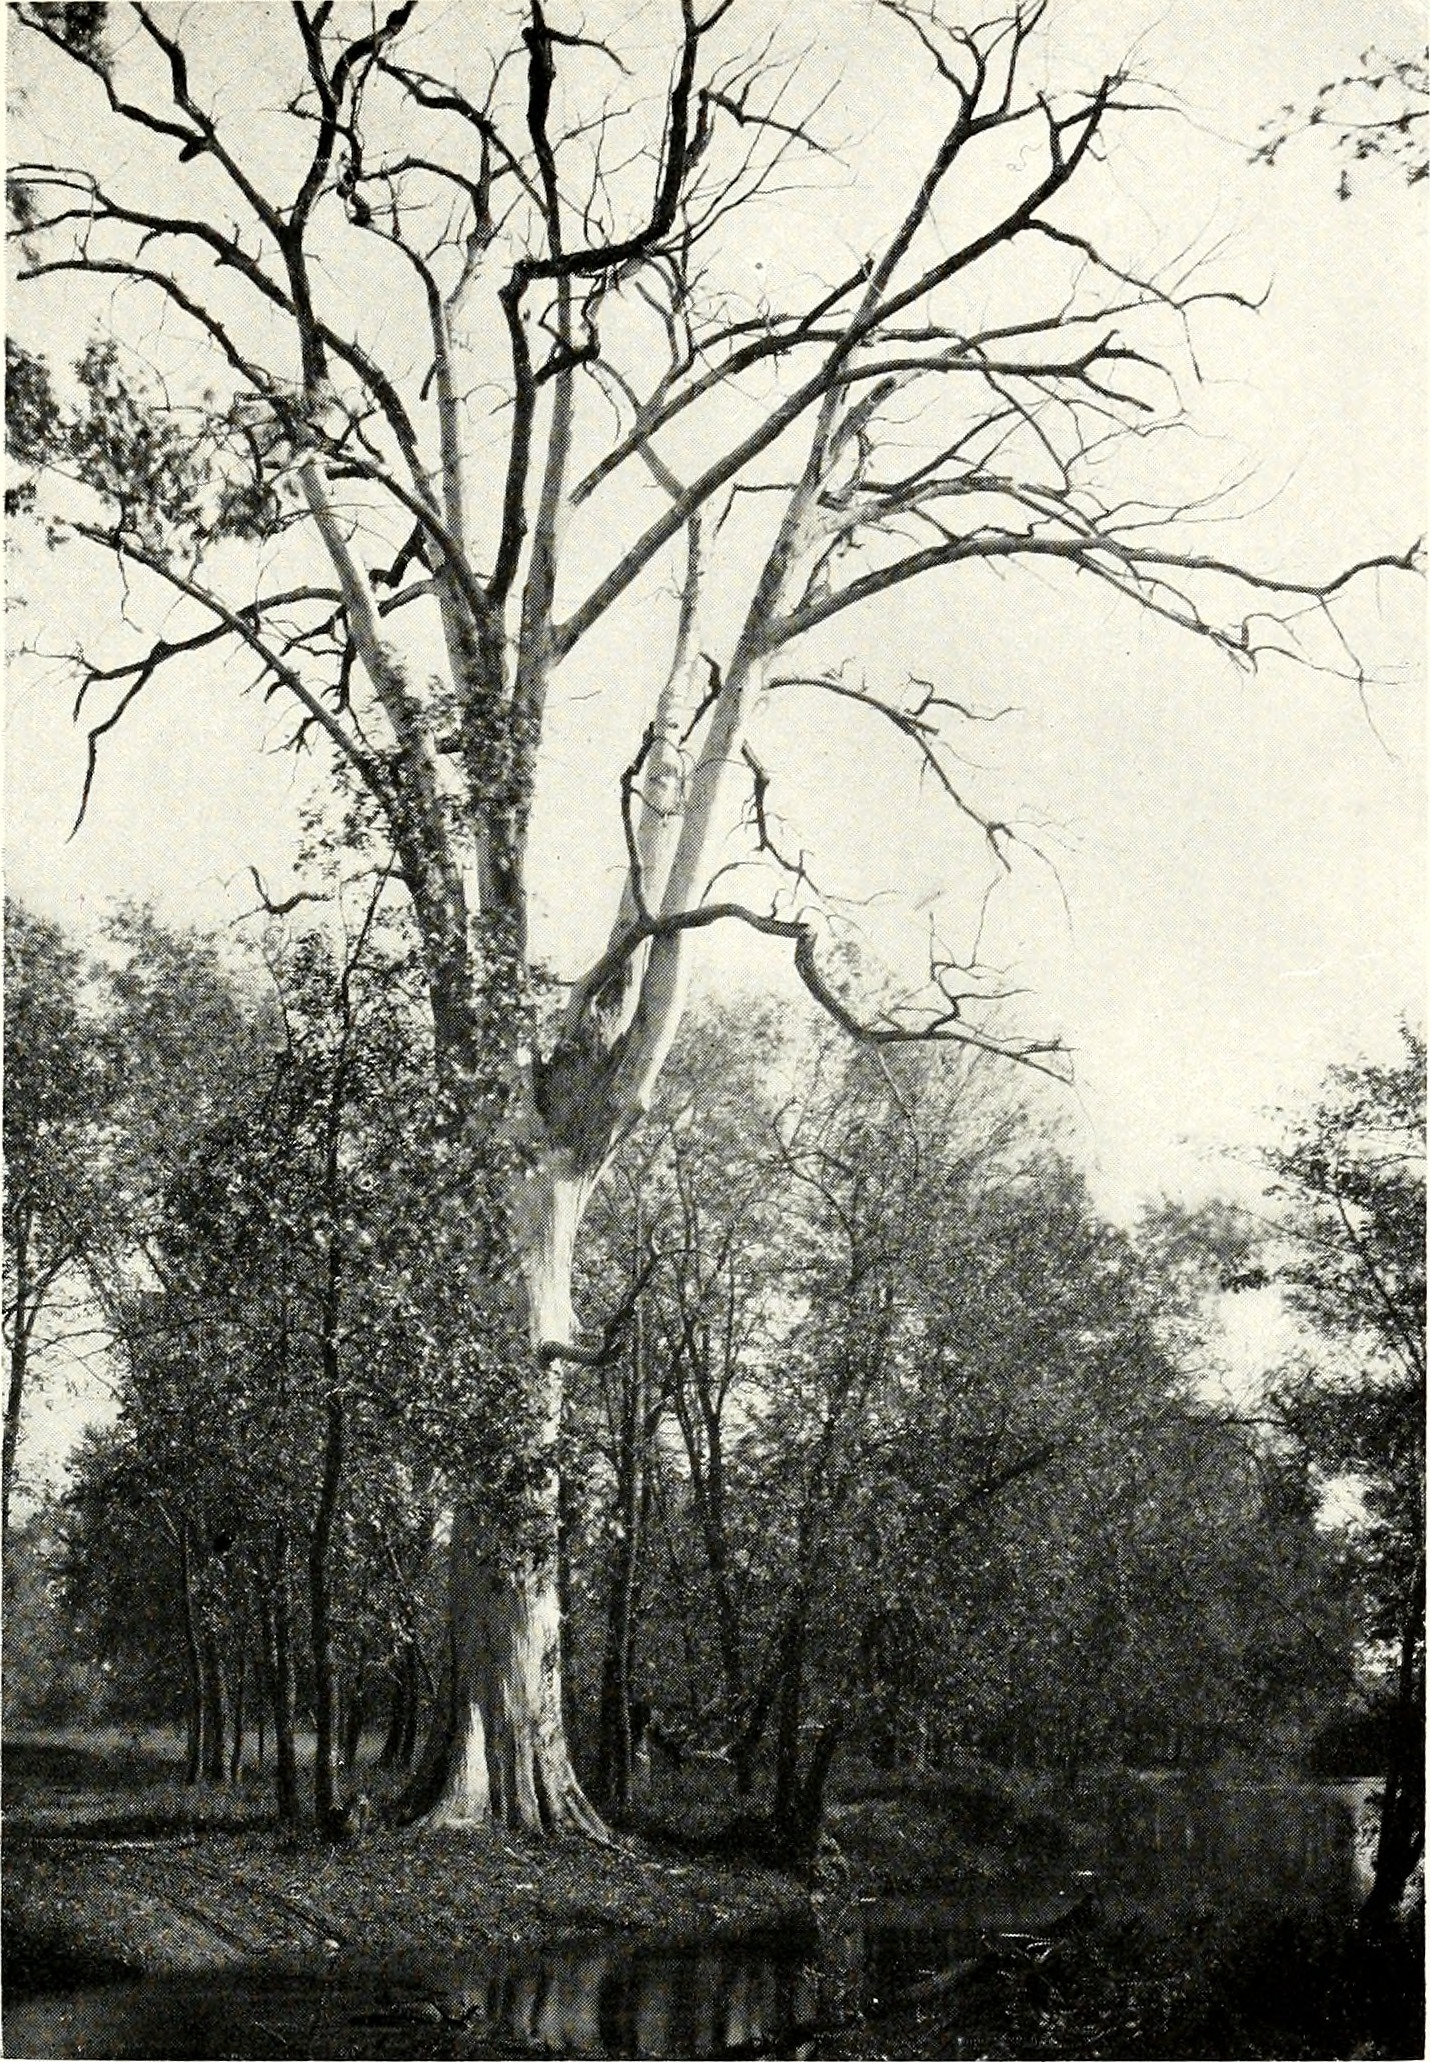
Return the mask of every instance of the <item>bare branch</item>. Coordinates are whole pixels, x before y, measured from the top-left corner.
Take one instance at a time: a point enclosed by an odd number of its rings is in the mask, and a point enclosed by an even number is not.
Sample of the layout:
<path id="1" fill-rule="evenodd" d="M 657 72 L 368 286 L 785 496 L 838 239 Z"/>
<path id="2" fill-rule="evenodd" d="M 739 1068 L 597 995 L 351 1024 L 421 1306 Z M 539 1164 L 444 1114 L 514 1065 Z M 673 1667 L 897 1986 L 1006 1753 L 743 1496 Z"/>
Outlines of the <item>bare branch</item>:
<path id="1" fill-rule="evenodd" d="M 290 664 L 272 649 L 260 633 L 254 612 L 233 608 L 199 582 L 166 562 L 132 536 L 79 522 L 70 525 L 76 534 L 113 552 L 121 559 L 140 565 L 188 599 L 203 607 L 258 657 L 264 673 L 272 675 L 300 703 L 374 795 L 387 806 L 389 797 L 381 766 L 354 739 Z M 122 695 L 118 709 L 89 731 L 86 768 L 73 836 L 84 820 L 96 771 L 99 741 L 117 724 L 155 668 L 140 666 L 140 678 Z"/>
<path id="2" fill-rule="evenodd" d="M 331 900 L 330 896 L 322 892 L 300 890 L 277 903 L 272 900 L 256 867 L 250 865 L 247 870 L 253 880 L 263 913 L 271 918 L 280 918 L 305 903 L 323 904 Z"/>
<path id="3" fill-rule="evenodd" d="M 1422 571 L 1424 551 L 1419 543 L 1400 553 L 1377 554 L 1356 562 L 1321 584 L 1260 574 L 1213 556 L 1166 552 L 1098 531 L 1090 536 L 1067 537 L 979 530 L 912 553 L 896 563 L 862 574 L 837 591 L 807 600 L 789 613 L 771 634 L 783 645 L 851 606 L 936 569 L 974 560 L 1045 557 L 1060 560 L 1114 583 L 1143 606 L 1157 606 L 1141 582 L 1146 574 L 1173 572 L 1218 576 L 1259 594 L 1326 603 L 1361 576 L 1377 570 Z M 1222 629 L 1206 622 L 1188 599 L 1178 594 L 1180 608 L 1169 613 L 1181 626 L 1210 636 L 1231 654 L 1252 657 L 1256 651 L 1247 617 Z"/>
<path id="4" fill-rule="evenodd" d="M 741 924 L 763 935 L 793 942 L 793 966 L 807 990 L 834 1021 L 855 1040 L 875 1046 L 954 1043 L 1010 1059 L 1063 1081 L 1068 1076 L 1054 1061 L 1067 1050 L 1057 1040 L 1002 1040 L 960 1022 L 961 996 L 944 1010 L 933 1011 L 922 1025 L 863 1020 L 843 999 L 818 968 L 816 936 L 806 920 L 764 914 L 738 903 L 718 902 L 675 913 L 648 916 L 631 924 L 586 974 L 579 985 L 584 994 L 595 997 L 604 991 L 636 951 L 648 941 L 671 939 L 725 922 Z"/>

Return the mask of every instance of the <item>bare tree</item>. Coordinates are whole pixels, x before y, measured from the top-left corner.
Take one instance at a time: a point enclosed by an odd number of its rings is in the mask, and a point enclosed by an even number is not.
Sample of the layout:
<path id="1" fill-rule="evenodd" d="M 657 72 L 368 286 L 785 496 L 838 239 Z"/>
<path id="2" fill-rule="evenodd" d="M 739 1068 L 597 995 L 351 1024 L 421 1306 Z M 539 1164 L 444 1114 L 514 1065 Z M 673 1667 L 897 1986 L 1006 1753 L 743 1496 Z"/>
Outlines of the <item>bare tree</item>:
<path id="1" fill-rule="evenodd" d="M 1075 193 L 1124 127 L 1165 102 L 1121 72 L 1069 91 L 1044 78 L 1046 0 L 1021 0 L 971 27 L 936 0 L 884 0 L 861 30 L 869 66 L 916 66 L 911 96 L 933 115 L 928 152 L 848 270 L 813 287 L 784 251 L 767 295 L 741 298 L 730 269 L 756 235 L 781 254 L 780 193 L 829 166 L 832 113 L 782 65 L 767 11 L 718 0 L 577 11 L 556 0 L 469 11 L 298 0 L 289 13 L 27 3 L 13 9 L 20 90 L 71 132 L 76 160 L 19 163 L 9 185 L 22 280 L 58 282 L 69 324 L 108 305 L 119 338 L 142 336 L 151 367 L 99 335 L 81 359 L 77 400 L 33 350 L 11 352 L 12 447 L 49 475 L 37 505 L 51 529 L 118 562 L 138 645 L 74 660 L 92 752 L 161 673 L 230 660 L 296 712 L 294 743 L 330 752 L 337 782 L 389 842 L 423 943 L 448 1158 L 471 1229 L 473 1323 L 505 1358 L 506 1496 L 455 1485 L 450 1720 L 427 1763 L 429 1821 L 602 1829 L 572 1774 L 561 1719 L 555 1460 L 564 1362 L 580 1355 L 570 1293 L 573 1242 L 612 1147 L 639 1122 L 682 1016 L 694 933 L 739 924 L 783 942 L 803 983 L 849 1032 L 879 1043 L 946 1037 L 1056 1068 L 1056 1047 L 996 1037 L 976 972 L 936 962 L 923 1001 L 867 1013 L 830 974 L 804 859 L 786 848 L 747 724 L 759 698 L 807 693 L 892 726 L 984 846 L 991 879 L 1010 864 L 1014 835 L 966 795 L 948 740 L 978 712 L 936 683 L 886 691 L 819 657 L 832 627 L 884 593 L 967 566 L 1063 568 L 1251 664 L 1267 649 L 1294 654 L 1359 573 L 1412 563 L 1394 552 L 1316 579 L 1263 575 L 1187 546 L 1176 517 L 1114 481 L 1117 444 L 1179 417 L 1195 303 L 1223 297 L 1119 263 L 1074 222 Z M 576 654 L 611 673 L 606 625 L 622 603 L 669 627 L 659 686 L 620 787 L 626 877 L 606 947 L 568 988 L 554 1038 L 537 1037 L 527 850 L 549 706 Z M 740 901 L 720 863 L 738 818 L 765 885 Z"/>

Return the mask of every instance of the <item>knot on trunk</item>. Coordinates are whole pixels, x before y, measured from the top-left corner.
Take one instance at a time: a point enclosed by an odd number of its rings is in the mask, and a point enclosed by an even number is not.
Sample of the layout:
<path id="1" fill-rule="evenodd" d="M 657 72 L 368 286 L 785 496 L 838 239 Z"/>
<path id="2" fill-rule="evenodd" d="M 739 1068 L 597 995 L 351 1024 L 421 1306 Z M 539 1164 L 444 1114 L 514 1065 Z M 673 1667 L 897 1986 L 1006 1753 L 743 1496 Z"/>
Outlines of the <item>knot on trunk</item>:
<path id="1" fill-rule="evenodd" d="M 560 1039 L 545 1059 L 538 1061 L 534 1071 L 533 1088 L 535 1103 L 554 1146 L 569 1156 L 575 1172 L 596 1173 L 608 1155 L 618 1122 L 610 1091 L 624 1039 L 618 1038 L 608 1049 L 588 1037 Z"/>

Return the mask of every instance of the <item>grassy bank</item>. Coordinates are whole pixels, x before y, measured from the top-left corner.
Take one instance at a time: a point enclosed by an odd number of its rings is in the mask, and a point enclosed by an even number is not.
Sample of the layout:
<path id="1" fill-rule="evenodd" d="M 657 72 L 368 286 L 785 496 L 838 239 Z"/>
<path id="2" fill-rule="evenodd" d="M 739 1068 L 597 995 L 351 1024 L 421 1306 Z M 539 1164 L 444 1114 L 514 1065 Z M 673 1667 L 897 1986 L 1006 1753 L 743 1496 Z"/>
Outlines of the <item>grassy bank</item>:
<path id="1" fill-rule="evenodd" d="M 805 1922 L 806 1887 L 745 1853 L 701 1854 L 652 1826 L 605 1849 L 580 1840 L 537 1842 L 502 1833 L 424 1835 L 380 1827 L 346 1847 L 283 1835 L 273 1823 L 266 1786 L 218 1792 L 184 1788 L 172 1745 L 120 1736 L 12 1739 L 5 1750 L 4 1975 L 9 1999 L 131 1977 L 180 1978 L 261 1968 L 280 1991 L 285 1978 L 314 1980 L 378 2002 L 401 1991 L 440 1996 L 476 1960 L 508 1961 L 572 1936 L 618 1941 L 646 1930 L 688 1936 Z M 430 2030 L 389 2041 L 381 2052 L 435 2053 Z M 263 2037 L 251 2030 L 229 2052 L 268 2053 Z M 354 2036 L 353 2054 L 373 2044 L 372 2033 Z M 330 2035 L 322 2053 L 349 2052 Z"/>

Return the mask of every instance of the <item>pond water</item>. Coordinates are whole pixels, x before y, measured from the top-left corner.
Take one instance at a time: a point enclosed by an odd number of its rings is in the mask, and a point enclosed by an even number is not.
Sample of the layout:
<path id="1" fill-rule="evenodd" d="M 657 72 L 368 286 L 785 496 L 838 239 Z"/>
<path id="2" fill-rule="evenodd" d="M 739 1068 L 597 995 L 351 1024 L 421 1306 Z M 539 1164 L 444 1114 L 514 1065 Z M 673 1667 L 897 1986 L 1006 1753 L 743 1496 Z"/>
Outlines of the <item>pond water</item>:
<path id="1" fill-rule="evenodd" d="M 1107 1909 L 1220 1907 L 1302 1900 L 1348 1906 L 1367 1867 L 1358 1831 L 1368 1786 L 1232 1786 L 1150 1779 L 1129 1785 L 1086 1828 L 1079 1852 L 1055 1867 L 1013 1868 L 1003 1884 L 868 1901 L 830 1899 L 819 1928 L 702 1940 L 579 1941 L 523 1958 L 435 1970 L 424 1990 L 296 1979 L 290 1968 L 114 1983 L 60 1996 L 9 2000 L 5 2014 L 5 2051 L 9 2056 L 211 2057 L 517 2053 L 625 2057 L 796 2054 L 809 2029 L 858 2002 L 873 2011 L 914 1987 L 953 1979 L 993 1938 L 1054 1932 L 1087 1902 L 1092 1881 Z"/>
<path id="2" fill-rule="evenodd" d="M 1372 1855 L 1367 1819 L 1373 1783 L 1365 1781 L 1335 1785 L 1275 1785 L 1147 1778 L 1120 1789 L 1095 1821 L 1086 1857 L 1121 1898 L 1170 1910 L 1203 1900 L 1243 1907 L 1307 1896 L 1334 1907 L 1359 1900 L 1369 1887 Z"/>
<path id="3" fill-rule="evenodd" d="M 1240 1912 L 1310 1903 L 1326 1910 L 1353 1910 L 1369 1887 L 1371 1849 L 1366 1824 L 1370 1785 L 1239 1785 L 1151 1777 L 1121 1786 L 1098 1812 L 1090 1815 L 1072 1855 L 1057 1867 L 1021 1871 L 1003 1888 L 876 1900 L 860 1908 L 856 1944 L 865 2007 L 889 2002 L 909 1986 L 954 1975 L 1003 1934 L 1036 1955 L 1038 1936 L 1076 1924 L 1080 1912 L 1095 1910 L 1114 1918 L 1140 1910 L 1172 1917 L 1197 1911 Z"/>

